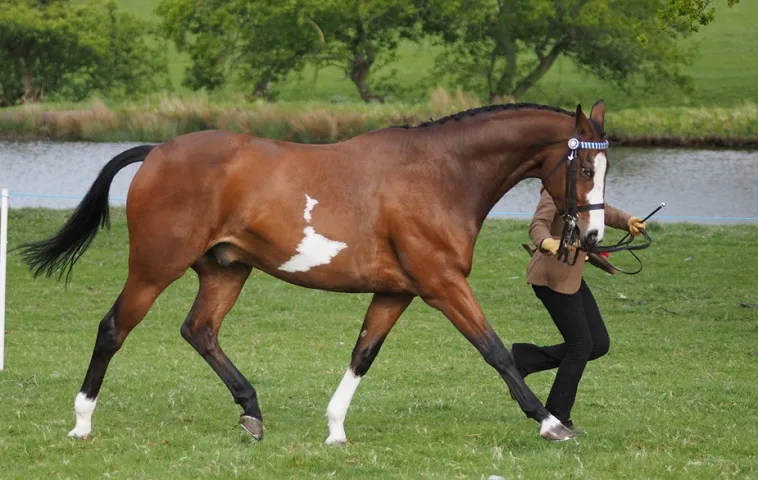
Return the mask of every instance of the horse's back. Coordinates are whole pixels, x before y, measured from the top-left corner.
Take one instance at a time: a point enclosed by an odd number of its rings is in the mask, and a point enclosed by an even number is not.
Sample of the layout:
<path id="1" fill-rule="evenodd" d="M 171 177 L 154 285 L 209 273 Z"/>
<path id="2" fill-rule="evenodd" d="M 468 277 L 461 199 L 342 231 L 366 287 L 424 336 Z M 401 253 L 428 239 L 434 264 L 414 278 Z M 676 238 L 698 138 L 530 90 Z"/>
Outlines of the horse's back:
<path id="1" fill-rule="evenodd" d="M 204 131 L 178 137 L 157 147 L 146 160 L 130 187 L 127 209 L 130 237 L 140 243 L 131 249 L 135 255 L 137 248 L 165 251 L 176 256 L 176 244 L 191 258 L 212 251 L 225 262 L 241 261 L 292 283 L 333 290 L 368 291 L 376 289 L 378 283 L 391 290 L 405 288 L 406 280 L 396 267 L 389 241 L 388 223 L 383 219 L 380 170 L 388 167 L 358 154 L 355 143 L 315 146 L 276 141 L 223 131 Z M 386 274 L 376 274 L 384 268 Z"/>

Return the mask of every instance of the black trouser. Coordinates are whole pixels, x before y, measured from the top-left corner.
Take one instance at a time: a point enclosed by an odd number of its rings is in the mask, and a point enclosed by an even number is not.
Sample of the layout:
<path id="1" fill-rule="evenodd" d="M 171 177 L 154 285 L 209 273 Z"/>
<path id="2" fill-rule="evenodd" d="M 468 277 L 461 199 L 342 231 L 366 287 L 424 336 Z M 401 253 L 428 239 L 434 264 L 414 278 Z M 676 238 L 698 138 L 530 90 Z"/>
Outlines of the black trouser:
<path id="1" fill-rule="evenodd" d="M 561 421 L 570 425 L 570 414 L 575 401 L 579 382 L 588 361 L 598 358 L 607 353 L 609 348 L 609 337 L 597 305 L 586 283 L 582 280 L 580 288 L 576 293 L 569 295 L 558 293 L 545 286 L 533 286 L 535 293 L 545 306 L 564 339 L 564 343 L 551 346 L 540 347 L 532 344 L 520 343 L 514 344 L 512 352 L 518 369 L 523 377 L 532 373 L 559 367 L 545 406 L 554 415 Z"/>

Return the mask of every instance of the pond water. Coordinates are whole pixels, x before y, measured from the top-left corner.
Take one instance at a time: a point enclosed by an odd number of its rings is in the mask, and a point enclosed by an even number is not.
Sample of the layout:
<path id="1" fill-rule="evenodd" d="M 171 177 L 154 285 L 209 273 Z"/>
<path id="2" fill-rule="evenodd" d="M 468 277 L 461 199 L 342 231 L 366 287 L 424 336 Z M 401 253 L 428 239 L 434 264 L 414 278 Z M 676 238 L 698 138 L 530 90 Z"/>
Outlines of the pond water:
<path id="1" fill-rule="evenodd" d="M 606 192 L 608 203 L 634 215 L 645 216 L 663 201 L 667 206 L 654 218 L 658 221 L 684 221 L 706 223 L 758 222 L 758 152 L 715 150 L 615 147 L 609 153 L 611 165 Z M 9 187 L 11 208 L 31 207 L 72 208 L 76 206 L 104 164 L 115 155 L 140 143 L 40 142 L 14 142 L 0 141 L 0 187 Z M 518 185 L 497 203 L 490 213 L 491 217 L 530 218 L 539 198 L 540 181 L 528 180 Z M 124 204 L 129 184 L 140 164 L 133 164 L 118 173 L 111 188 L 112 204 Z"/>

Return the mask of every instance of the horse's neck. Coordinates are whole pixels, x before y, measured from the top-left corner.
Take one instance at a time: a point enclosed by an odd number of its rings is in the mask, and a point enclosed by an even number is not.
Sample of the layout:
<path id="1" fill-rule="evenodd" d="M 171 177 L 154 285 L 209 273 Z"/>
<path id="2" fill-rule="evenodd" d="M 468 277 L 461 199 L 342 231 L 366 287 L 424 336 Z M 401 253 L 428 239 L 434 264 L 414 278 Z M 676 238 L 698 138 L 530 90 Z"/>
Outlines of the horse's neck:
<path id="1" fill-rule="evenodd" d="M 472 204 L 473 214 L 479 221 L 483 220 L 498 200 L 509 190 L 523 179 L 537 176 L 544 156 L 544 151 L 547 146 L 567 135 L 574 120 L 566 115 L 554 112 L 535 112 L 530 115 L 517 111 L 515 112 L 502 112 L 494 118 L 477 121 L 461 122 L 458 134 L 451 132 L 441 136 L 441 141 L 447 142 L 451 151 L 455 152 L 451 160 L 459 164 L 470 194 L 474 196 Z"/>

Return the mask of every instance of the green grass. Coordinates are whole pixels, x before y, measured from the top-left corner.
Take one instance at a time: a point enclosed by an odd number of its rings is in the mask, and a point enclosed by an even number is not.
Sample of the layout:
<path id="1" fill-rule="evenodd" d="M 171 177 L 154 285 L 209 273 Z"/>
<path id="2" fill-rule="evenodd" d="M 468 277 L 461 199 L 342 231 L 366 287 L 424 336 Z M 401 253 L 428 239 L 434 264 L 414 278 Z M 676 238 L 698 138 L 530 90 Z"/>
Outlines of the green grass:
<path id="1" fill-rule="evenodd" d="M 72 401 L 85 372 L 100 319 L 111 306 L 125 280 L 127 243 L 123 210 L 116 209 L 113 230 L 101 233 L 77 266 L 69 288 L 49 279 L 32 279 L 15 252 L 9 255 L 6 368 L 0 375 L 0 477 L 9 479 L 50 478 L 485 478 L 497 474 L 509 479 L 578 478 L 694 478 L 758 478 L 758 385 L 754 379 L 758 363 L 758 309 L 740 308 L 739 301 L 758 302 L 755 277 L 758 261 L 753 254 L 757 226 L 652 225 L 655 244 L 642 254 L 646 267 L 640 275 L 611 277 L 589 267 L 586 275 L 606 319 L 612 344 L 609 355 L 589 364 L 572 417 L 587 433 L 577 441 L 551 445 L 538 437 L 536 423 L 526 419 L 509 398 L 501 380 L 442 315 L 416 300 L 398 323 L 354 399 L 345 425 L 351 444 L 343 449 L 326 447 L 325 406 L 344 372 L 369 299 L 368 295 L 335 294 L 297 288 L 259 273 L 253 274 L 221 332 L 221 345 L 257 388 L 267 428 L 265 441 L 255 445 L 236 424 L 239 412 L 226 389 L 201 358 L 181 338 L 178 331 L 196 293 L 196 276 L 190 273 L 167 290 L 111 363 L 95 414 L 93 435 L 86 442 L 65 438 L 73 424 Z M 524 279 L 526 255 L 518 244 L 527 239 L 527 223 L 520 221 L 488 221 L 478 242 L 471 282 L 487 315 L 503 341 L 558 342 L 558 333 Z M 10 211 L 9 247 L 44 237 L 59 229 L 69 212 L 29 209 Z M 528 377 L 529 386 L 544 400 L 554 373 L 547 372 Z"/>
<path id="2" fill-rule="evenodd" d="M 610 108 L 615 110 L 645 107 L 696 106 L 739 106 L 745 101 L 758 102 L 758 84 L 755 80 L 758 70 L 758 56 L 752 54 L 746 46 L 758 44 L 758 29 L 753 27 L 758 16 L 758 2 L 744 0 L 729 9 L 724 2 L 718 2 L 715 22 L 705 27 L 697 34 L 684 41 L 685 46 L 698 48 L 694 64 L 685 70 L 693 77 L 694 91 L 688 93 L 674 87 L 638 88 L 628 92 L 601 81 L 577 69 L 569 59 L 561 58 L 548 73 L 522 100 L 553 105 L 572 106 L 578 102 L 587 103 L 603 97 Z M 288 80 L 276 86 L 282 101 L 361 102 L 357 90 L 342 71 L 332 66 L 315 73 L 313 69 L 308 69 L 300 75 L 291 75 Z M 426 97 L 426 87 L 416 83 L 430 77 L 434 56 L 439 50 L 426 44 L 418 45 L 405 42 L 401 44 L 396 62 L 373 73 L 379 77 L 386 75 L 390 69 L 397 69 L 396 80 L 408 90 L 393 100 L 403 103 L 418 103 Z M 169 55 L 172 83 L 180 92 L 189 93 L 181 84 L 183 71 L 190 63 L 188 56 L 171 51 Z M 121 1 L 123 9 L 147 18 L 156 18 L 153 11 L 159 0 Z M 454 90 L 455 86 L 443 85 Z"/>

